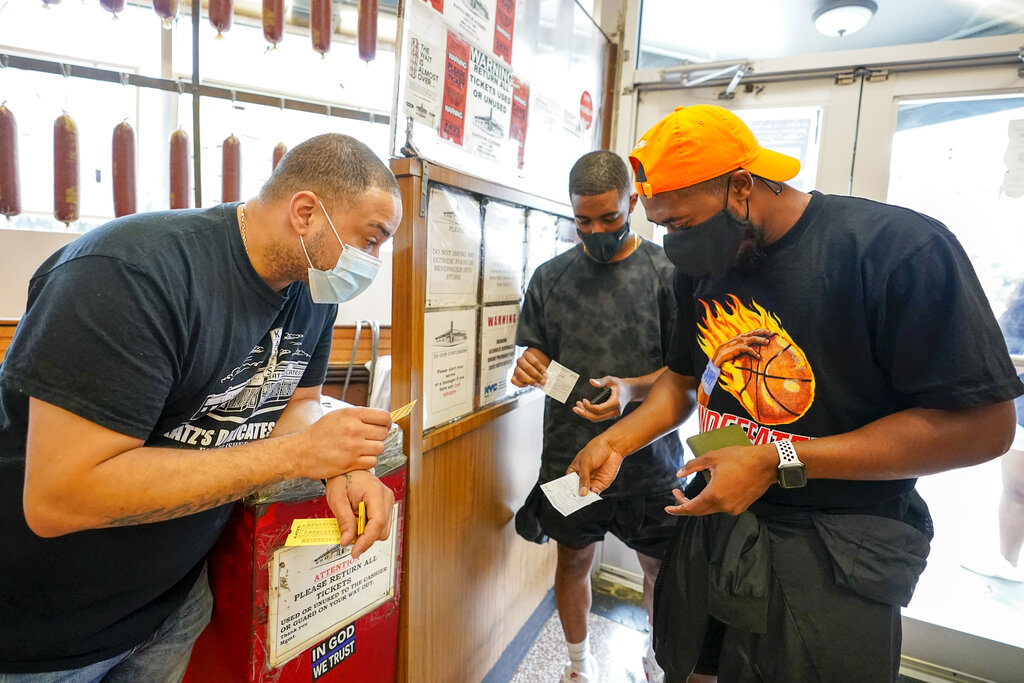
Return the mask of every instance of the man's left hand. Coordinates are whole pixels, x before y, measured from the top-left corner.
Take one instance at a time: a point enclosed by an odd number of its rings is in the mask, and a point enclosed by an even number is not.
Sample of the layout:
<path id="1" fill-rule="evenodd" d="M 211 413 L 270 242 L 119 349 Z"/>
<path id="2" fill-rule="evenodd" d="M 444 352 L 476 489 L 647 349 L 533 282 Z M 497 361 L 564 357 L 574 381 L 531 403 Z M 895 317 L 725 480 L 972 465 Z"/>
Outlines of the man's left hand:
<path id="1" fill-rule="evenodd" d="M 598 422 L 617 418 L 622 415 L 626 407 L 632 400 L 630 384 L 622 378 L 607 376 L 596 379 L 591 379 L 590 384 L 595 387 L 602 388 L 606 387 L 610 388 L 610 394 L 608 398 L 599 404 L 594 404 L 588 399 L 577 401 L 573 408 L 574 413 L 592 422 Z"/>
<path id="2" fill-rule="evenodd" d="M 374 542 L 387 539 L 391 531 L 392 511 L 395 501 L 393 492 L 376 477 L 367 470 L 355 470 L 327 480 L 326 491 L 327 502 L 338 520 L 341 532 L 341 545 L 348 545 L 355 541 L 351 556 L 357 560 Z M 365 503 L 367 520 L 363 535 L 357 536 L 357 522 L 356 517 L 360 501 Z"/>
<path id="3" fill-rule="evenodd" d="M 691 500 L 686 498 L 680 490 L 672 490 L 678 505 L 665 507 L 666 512 L 680 516 L 696 516 L 723 512 L 736 516 L 744 511 L 766 491 L 770 485 L 776 482 L 779 457 L 773 444 L 756 446 L 736 446 L 719 449 L 687 462 L 677 475 L 681 478 L 706 469 L 711 473 L 711 479 L 702 492 Z"/>

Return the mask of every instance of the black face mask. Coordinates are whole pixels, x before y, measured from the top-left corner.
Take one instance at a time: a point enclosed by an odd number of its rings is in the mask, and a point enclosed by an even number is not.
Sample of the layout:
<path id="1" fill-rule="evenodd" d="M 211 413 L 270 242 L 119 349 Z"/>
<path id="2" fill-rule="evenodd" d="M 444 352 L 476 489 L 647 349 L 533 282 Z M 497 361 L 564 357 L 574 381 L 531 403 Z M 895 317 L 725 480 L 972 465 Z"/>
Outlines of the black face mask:
<path id="1" fill-rule="evenodd" d="M 614 232 L 605 232 L 585 234 L 577 228 L 577 232 L 585 247 L 588 255 L 599 262 L 609 262 L 618 252 L 624 243 L 629 231 L 629 222 L 628 217 L 623 226 Z"/>
<path id="2" fill-rule="evenodd" d="M 749 232 L 750 224 L 748 220 L 742 220 L 732 215 L 728 208 L 728 187 L 723 209 L 704 222 L 666 235 L 663 240 L 664 251 L 668 259 L 685 274 L 696 279 L 713 279 L 721 276 L 737 264 L 740 245 Z M 749 219 L 749 198 L 747 204 L 747 215 Z"/>

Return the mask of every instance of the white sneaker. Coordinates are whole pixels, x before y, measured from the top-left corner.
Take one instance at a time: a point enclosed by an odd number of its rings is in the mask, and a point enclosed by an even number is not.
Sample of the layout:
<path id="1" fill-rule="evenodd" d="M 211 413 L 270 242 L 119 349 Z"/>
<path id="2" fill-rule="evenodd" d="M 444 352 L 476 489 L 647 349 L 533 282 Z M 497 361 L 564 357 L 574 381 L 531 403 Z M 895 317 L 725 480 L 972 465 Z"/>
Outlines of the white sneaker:
<path id="1" fill-rule="evenodd" d="M 571 663 L 566 666 L 561 679 L 561 683 L 597 683 L 598 679 L 598 667 L 596 659 L 592 654 L 587 656 L 587 662 L 586 671 L 580 671 L 574 670 Z"/>
<path id="2" fill-rule="evenodd" d="M 665 674 L 664 672 L 655 660 L 649 658 L 645 655 L 642 659 L 643 669 L 648 683 L 665 683 Z"/>
<path id="3" fill-rule="evenodd" d="M 1024 568 L 1019 566 L 1015 567 L 999 552 L 994 552 L 990 554 L 974 557 L 961 563 L 962 567 L 974 573 L 989 577 L 1016 583 L 1024 583 Z"/>

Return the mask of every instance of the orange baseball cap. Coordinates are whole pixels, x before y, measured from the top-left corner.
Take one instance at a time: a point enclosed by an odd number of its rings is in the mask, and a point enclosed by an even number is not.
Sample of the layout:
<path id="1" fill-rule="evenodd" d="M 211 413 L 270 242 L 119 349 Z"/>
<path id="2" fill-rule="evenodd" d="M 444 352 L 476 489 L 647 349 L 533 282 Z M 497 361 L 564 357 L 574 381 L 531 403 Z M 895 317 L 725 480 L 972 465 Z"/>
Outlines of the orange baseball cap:
<path id="1" fill-rule="evenodd" d="M 695 105 L 687 107 L 680 106 L 646 132 L 629 156 L 636 180 L 637 192 L 649 197 L 661 193 L 691 186 L 741 168 L 769 180 L 783 182 L 796 176 L 800 168 L 799 160 L 762 147 L 744 122 L 729 110 L 713 105 Z"/>

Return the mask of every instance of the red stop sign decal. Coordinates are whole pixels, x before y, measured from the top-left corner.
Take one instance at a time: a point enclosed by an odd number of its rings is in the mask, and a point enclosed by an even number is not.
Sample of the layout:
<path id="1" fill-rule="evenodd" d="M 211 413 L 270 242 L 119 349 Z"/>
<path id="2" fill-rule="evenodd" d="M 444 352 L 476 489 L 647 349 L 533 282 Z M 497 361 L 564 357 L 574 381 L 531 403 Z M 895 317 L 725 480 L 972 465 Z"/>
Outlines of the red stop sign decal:
<path id="1" fill-rule="evenodd" d="M 588 91 L 583 91 L 580 102 L 580 117 L 586 129 L 590 128 L 592 124 L 594 114 L 592 97 Z"/>

